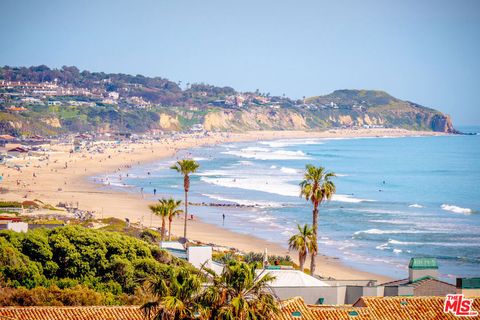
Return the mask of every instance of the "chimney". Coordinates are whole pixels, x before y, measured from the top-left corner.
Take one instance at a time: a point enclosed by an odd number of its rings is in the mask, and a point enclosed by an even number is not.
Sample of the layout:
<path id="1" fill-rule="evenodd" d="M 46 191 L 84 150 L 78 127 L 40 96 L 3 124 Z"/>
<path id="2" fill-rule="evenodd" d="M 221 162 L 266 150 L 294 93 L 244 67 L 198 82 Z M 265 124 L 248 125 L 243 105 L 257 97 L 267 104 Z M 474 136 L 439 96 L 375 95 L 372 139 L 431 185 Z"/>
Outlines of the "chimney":
<path id="1" fill-rule="evenodd" d="M 422 257 L 418 258 L 411 258 L 409 265 L 409 282 L 413 282 L 420 279 L 428 277 L 434 278 L 438 278 L 438 266 L 436 258 L 429 258 Z"/>

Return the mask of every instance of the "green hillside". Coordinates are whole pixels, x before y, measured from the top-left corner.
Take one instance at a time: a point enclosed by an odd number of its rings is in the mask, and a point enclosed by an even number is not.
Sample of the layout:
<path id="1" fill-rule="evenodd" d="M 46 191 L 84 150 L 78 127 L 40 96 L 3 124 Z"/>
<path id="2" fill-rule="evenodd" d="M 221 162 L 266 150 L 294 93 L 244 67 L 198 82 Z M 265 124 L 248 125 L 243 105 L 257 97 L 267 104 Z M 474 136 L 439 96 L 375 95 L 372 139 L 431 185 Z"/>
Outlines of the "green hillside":
<path id="1" fill-rule="evenodd" d="M 74 67 L 64 67 L 55 70 L 44 66 L 18 68 L 5 66 L 0 69 L 0 133 L 18 136 L 35 134 L 50 135 L 72 132 L 109 132 L 113 131 L 144 132 L 154 129 L 170 131 L 188 130 L 197 124 L 208 130 L 233 131 L 258 130 L 318 130 L 343 127 L 396 127 L 414 130 L 428 130 L 456 133 L 449 117 L 436 110 L 396 98 L 383 91 L 373 90 L 337 90 L 327 95 L 296 100 L 283 96 L 274 96 L 259 91 L 251 92 L 239 92 L 229 87 L 218 87 L 205 84 L 183 84 L 178 84 L 163 78 L 100 73 L 81 71 Z"/>

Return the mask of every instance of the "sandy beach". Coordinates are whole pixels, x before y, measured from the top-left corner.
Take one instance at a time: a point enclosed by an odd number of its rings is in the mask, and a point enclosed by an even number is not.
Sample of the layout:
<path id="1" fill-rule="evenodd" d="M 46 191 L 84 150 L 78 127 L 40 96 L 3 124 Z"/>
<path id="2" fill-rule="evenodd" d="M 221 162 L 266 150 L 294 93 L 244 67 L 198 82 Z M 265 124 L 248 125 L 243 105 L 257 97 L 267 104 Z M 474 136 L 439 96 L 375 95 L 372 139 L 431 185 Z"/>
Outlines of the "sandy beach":
<path id="1" fill-rule="evenodd" d="M 9 164 L 20 164 L 20 169 L 10 168 L 4 165 L 0 168 L 3 179 L 1 183 L 3 200 L 21 201 L 38 199 L 54 206 L 61 202 L 78 205 L 80 209 L 94 211 L 96 218 L 108 217 L 129 218 L 133 223 L 142 221 L 145 226 L 150 226 L 151 217 L 147 204 L 153 202 L 153 198 L 148 198 L 140 193 L 118 192 L 94 182 L 91 177 L 98 175 L 122 170 L 128 167 L 147 163 L 168 157 L 175 157 L 176 152 L 181 149 L 232 142 L 296 138 L 327 138 L 425 136 L 442 135 L 438 133 L 430 132 L 409 131 L 400 129 L 361 129 L 355 130 L 344 129 L 319 132 L 287 131 L 269 131 L 238 133 L 212 133 L 208 135 L 180 135 L 174 138 L 166 138 L 160 137 L 158 141 L 150 140 L 143 140 L 139 142 L 94 142 L 100 153 L 84 150 L 74 153 L 70 152 L 74 145 L 52 143 L 46 152 L 35 156 L 17 159 Z M 237 248 L 243 251 L 263 252 L 267 247 L 269 254 L 289 255 L 296 259 L 296 254 L 277 244 L 247 235 L 238 234 L 210 224 L 206 221 L 189 221 L 188 228 L 189 238 L 203 242 Z M 356 270 L 345 265 L 336 258 L 321 256 L 317 264 L 320 276 L 342 279 L 369 279 L 388 280 L 387 277 Z M 173 234 L 181 234 L 183 229 L 183 219 L 175 219 L 173 227 Z M 160 226 L 159 220 L 154 217 L 152 223 L 154 227 Z"/>

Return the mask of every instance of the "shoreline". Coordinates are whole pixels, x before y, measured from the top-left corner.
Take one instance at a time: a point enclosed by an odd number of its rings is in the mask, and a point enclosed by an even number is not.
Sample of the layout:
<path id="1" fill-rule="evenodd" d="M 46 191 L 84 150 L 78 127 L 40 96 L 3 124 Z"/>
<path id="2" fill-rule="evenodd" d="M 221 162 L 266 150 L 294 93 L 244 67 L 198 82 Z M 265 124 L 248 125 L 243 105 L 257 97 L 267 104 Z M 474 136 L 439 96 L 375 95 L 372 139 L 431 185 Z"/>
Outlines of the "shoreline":
<path id="1" fill-rule="evenodd" d="M 49 153 L 48 164 L 32 158 L 27 160 L 32 164 L 20 171 L 10 168 L 1 168 L 4 179 L 2 186 L 10 190 L 1 197 L 6 200 L 29 200 L 38 199 L 56 206 L 58 202 L 78 203 L 80 209 L 96 211 L 96 218 L 113 217 L 123 219 L 128 217 L 132 222 L 142 222 L 147 226 L 160 226 L 160 220 L 155 217 L 151 219 L 147 205 L 151 200 L 138 194 L 108 188 L 92 181 L 92 177 L 102 174 L 116 172 L 133 166 L 144 165 L 168 158 L 173 158 L 179 150 L 225 143 L 237 142 L 311 138 L 347 138 L 430 136 L 440 136 L 445 134 L 431 132 L 411 131 L 400 129 L 339 129 L 319 132 L 293 131 L 267 131 L 240 133 L 213 133 L 209 136 L 182 135 L 179 139 L 163 137 L 162 141 L 112 144 L 105 146 L 102 153 L 93 154 L 83 150 L 72 155 L 67 152 L 70 146 L 54 146 Z M 237 233 L 198 219 L 189 221 L 188 228 L 189 238 L 207 243 L 237 248 L 242 251 L 251 251 L 262 252 L 267 248 L 269 254 L 283 255 L 290 254 L 293 259 L 297 261 L 296 252 L 289 253 L 287 249 L 278 244 L 245 234 Z M 392 278 L 355 269 L 343 263 L 337 258 L 319 255 L 317 264 L 321 276 L 342 279 L 377 279 L 381 282 Z M 183 219 L 174 219 L 172 226 L 172 234 L 179 234 L 183 229 Z"/>

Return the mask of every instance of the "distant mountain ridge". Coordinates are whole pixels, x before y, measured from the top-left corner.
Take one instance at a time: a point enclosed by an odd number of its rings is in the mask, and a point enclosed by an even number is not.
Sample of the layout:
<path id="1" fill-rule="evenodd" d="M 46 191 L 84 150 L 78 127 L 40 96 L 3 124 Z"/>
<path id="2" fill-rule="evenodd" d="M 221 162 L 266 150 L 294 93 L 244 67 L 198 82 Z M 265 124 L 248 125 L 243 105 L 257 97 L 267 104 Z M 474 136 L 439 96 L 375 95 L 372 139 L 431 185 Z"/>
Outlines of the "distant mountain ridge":
<path id="1" fill-rule="evenodd" d="M 184 84 L 183 90 L 181 84 L 159 77 L 146 77 L 141 75 L 111 74 L 97 72 L 81 71 L 75 67 L 63 67 L 59 69 L 51 69 L 46 66 L 24 67 L 5 67 L 0 67 L 0 132 L 19 136 L 32 134 L 55 135 L 60 133 L 86 131 L 101 132 L 116 131 L 145 132 L 151 130 L 179 130 L 200 129 L 225 131 L 264 130 L 317 130 L 344 127 L 396 127 L 414 130 L 428 130 L 451 133 L 456 133 L 450 118 L 439 111 L 393 97 L 386 92 L 375 90 L 338 90 L 326 95 L 295 100 L 284 96 L 272 96 L 268 93 L 254 92 L 239 92 L 230 87 L 218 87 L 205 84 Z"/>

